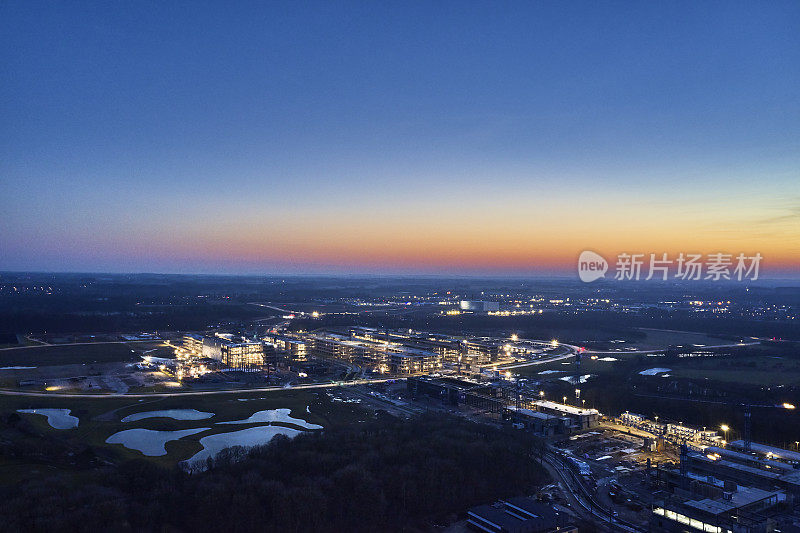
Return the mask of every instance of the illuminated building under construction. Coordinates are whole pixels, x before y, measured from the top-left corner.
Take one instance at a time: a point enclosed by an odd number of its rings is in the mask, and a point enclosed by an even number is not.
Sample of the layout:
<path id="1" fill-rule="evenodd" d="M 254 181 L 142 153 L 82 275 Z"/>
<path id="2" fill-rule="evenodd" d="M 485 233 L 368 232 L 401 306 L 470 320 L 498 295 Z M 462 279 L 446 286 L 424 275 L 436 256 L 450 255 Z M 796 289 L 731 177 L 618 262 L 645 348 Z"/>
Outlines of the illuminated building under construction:
<path id="1" fill-rule="evenodd" d="M 430 351 L 413 348 L 399 343 L 384 341 L 375 341 L 332 333 L 308 334 L 304 338 L 309 345 L 312 353 L 318 357 L 342 360 L 365 369 L 404 375 L 409 374 L 433 372 L 441 368 L 442 364 L 440 356 Z"/>
<path id="2" fill-rule="evenodd" d="M 445 377 L 420 376 L 407 378 L 407 388 L 412 397 L 417 398 L 423 395 L 439 399 L 444 403 L 469 406 L 490 413 L 494 413 L 524 425 L 536 433 L 546 435 L 564 434 L 593 428 L 599 425 L 601 415 L 597 410 L 578 407 L 533 397 L 525 397 L 512 387 L 505 386 L 501 383 L 491 383 Z"/>
<path id="3" fill-rule="evenodd" d="M 273 334 L 268 334 L 263 339 L 266 343 L 274 345 L 275 349 L 288 355 L 292 360 L 299 361 L 306 361 L 308 356 L 308 347 L 306 341 L 295 337 Z"/>
<path id="4" fill-rule="evenodd" d="M 241 371 L 258 371 L 263 369 L 265 364 L 265 343 L 258 341 L 251 341 L 226 334 L 217 334 L 213 336 L 202 336 L 195 334 L 186 334 L 183 339 L 183 348 L 192 356 L 214 360 L 224 365 L 229 369 Z"/>

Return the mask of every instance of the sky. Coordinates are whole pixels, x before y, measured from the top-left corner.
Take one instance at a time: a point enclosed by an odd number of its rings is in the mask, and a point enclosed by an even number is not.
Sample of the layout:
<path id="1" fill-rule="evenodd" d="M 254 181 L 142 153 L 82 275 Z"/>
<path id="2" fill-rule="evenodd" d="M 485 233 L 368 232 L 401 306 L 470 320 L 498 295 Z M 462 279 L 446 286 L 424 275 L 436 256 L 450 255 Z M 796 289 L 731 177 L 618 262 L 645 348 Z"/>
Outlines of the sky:
<path id="1" fill-rule="evenodd" d="M 579 253 L 590 249 L 610 258 L 619 253 L 762 253 L 764 272 L 800 278 L 800 2 L 645 2 L 365 2 L 48 2 L 7 0 L 0 5 L 0 270 L 284 274 L 288 273 L 545 274 L 573 272 Z"/>

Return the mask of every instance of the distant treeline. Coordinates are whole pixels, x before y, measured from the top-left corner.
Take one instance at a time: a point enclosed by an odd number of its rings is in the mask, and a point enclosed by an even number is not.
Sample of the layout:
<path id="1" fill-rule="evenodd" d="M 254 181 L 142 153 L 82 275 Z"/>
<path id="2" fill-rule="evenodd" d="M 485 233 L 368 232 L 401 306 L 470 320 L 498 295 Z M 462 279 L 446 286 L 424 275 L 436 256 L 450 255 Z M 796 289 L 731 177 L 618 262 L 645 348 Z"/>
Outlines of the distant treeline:
<path id="1" fill-rule="evenodd" d="M 360 325 L 377 327 L 408 328 L 458 334 L 487 334 L 501 331 L 513 332 L 528 338 L 558 338 L 566 342 L 581 342 L 589 336 L 596 341 L 618 338 L 632 340 L 644 338 L 645 334 L 635 328 L 652 328 L 696 332 L 733 338 L 745 336 L 775 337 L 800 341 L 800 324 L 788 322 L 766 321 L 732 317 L 700 317 L 695 313 L 648 310 L 637 313 L 621 313 L 610 311 L 562 312 L 548 312 L 540 315 L 503 317 L 480 315 L 466 315 L 448 316 L 413 313 L 403 315 L 381 316 L 325 315 L 322 319 L 293 321 L 292 327 L 299 329 L 311 329 L 326 326 Z"/>
<path id="2" fill-rule="evenodd" d="M 37 479 L 0 490 L 0 531 L 225 531 L 375 531 L 430 530 L 435 524 L 450 520 L 474 505 L 514 495 L 529 494 L 548 480 L 545 471 L 534 459 L 541 443 L 523 432 L 498 429 L 442 415 L 429 415 L 404 422 L 387 416 L 352 427 L 330 429 L 320 433 L 302 435 L 293 440 L 280 436 L 267 445 L 244 454 L 240 449 L 222 454 L 209 462 L 207 471 L 190 474 L 178 468 L 165 469 L 145 460 L 130 461 L 119 466 Z"/>
<path id="3" fill-rule="evenodd" d="M 25 309 L 13 311 L 0 311 L 0 333 L 98 333 L 126 331 L 181 330 L 204 330 L 210 325 L 222 322 L 250 322 L 253 318 L 268 316 L 272 312 L 254 306 L 218 304 L 202 302 L 194 305 L 179 304 L 155 308 L 129 308 L 123 307 L 107 311 L 83 311 L 78 305 L 74 311 L 60 311 L 50 310 L 45 306 L 41 309 Z"/>

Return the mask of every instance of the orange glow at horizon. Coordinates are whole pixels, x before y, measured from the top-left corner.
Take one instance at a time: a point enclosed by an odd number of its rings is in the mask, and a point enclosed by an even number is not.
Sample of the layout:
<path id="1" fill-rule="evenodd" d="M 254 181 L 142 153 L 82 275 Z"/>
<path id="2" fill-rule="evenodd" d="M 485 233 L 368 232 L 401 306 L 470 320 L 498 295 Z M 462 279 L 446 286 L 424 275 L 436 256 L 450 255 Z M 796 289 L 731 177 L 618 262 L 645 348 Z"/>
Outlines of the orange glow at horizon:
<path id="1" fill-rule="evenodd" d="M 390 212 L 383 217 L 370 212 L 360 216 L 338 213 L 324 213 L 292 219 L 283 217 L 229 221 L 224 224 L 195 226 L 182 229 L 183 237 L 176 241 L 157 238 L 149 242 L 148 250 L 161 249 L 161 254 L 212 262 L 256 264 L 276 261 L 289 264 L 332 265 L 356 269 L 360 267 L 412 269 L 501 271 L 573 271 L 580 251 L 589 249 L 600 253 L 613 265 L 619 253 L 667 254 L 673 260 L 681 253 L 722 253 L 754 255 L 757 251 L 763 255 L 762 270 L 800 271 L 800 255 L 785 232 L 779 231 L 767 236 L 743 223 L 722 228 L 701 218 L 678 220 L 661 217 L 642 218 L 635 214 L 630 217 L 613 214 L 590 217 L 571 216 L 541 217 L 518 213 L 499 216 L 453 217 L 449 214 L 421 214 L 410 212 L 406 218 Z"/>

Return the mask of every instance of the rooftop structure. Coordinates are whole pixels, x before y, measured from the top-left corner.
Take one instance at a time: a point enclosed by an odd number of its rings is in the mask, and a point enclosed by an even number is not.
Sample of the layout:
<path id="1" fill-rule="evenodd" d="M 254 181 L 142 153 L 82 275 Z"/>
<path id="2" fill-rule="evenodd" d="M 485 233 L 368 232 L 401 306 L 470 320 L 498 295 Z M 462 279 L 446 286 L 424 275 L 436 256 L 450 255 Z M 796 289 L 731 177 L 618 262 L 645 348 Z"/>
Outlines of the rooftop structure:
<path id="1" fill-rule="evenodd" d="M 545 400 L 537 400 L 532 403 L 543 409 L 547 409 L 556 411 L 571 415 L 586 416 L 599 415 L 599 411 L 592 409 L 582 408 Z"/>
<path id="2" fill-rule="evenodd" d="M 766 477 L 759 477 L 759 469 L 735 463 L 722 459 L 714 459 L 719 454 L 711 454 L 707 457 L 697 453 L 689 452 L 683 447 L 680 469 L 657 469 L 657 478 L 662 487 L 667 489 L 668 497 L 652 507 L 651 529 L 659 531 L 702 531 L 710 533 L 767 533 L 773 531 L 777 523 L 786 521 L 786 515 L 781 516 L 781 504 L 792 500 L 792 494 L 775 484 L 781 477 L 776 474 Z"/>
<path id="3" fill-rule="evenodd" d="M 695 452 L 688 452 L 686 456 L 689 468 L 710 474 L 723 479 L 729 479 L 741 483 L 767 489 L 775 487 L 785 490 L 794 495 L 800 496 L 800 470 L 795 469 L 787 470 L 775 468 L 765 463 L 754 464 L 752 461 L 740 462 L 736 457 L 729 454 L 725 456 Z"/>
<path id="4" fill-rule="evenodd" d="M 460 309 L 464 311 L 482 312 L 497 311 L 499 310 L 499 303 L 490 301 L 465 300 L 461 300 L 459 304 Z"/>
<path id="5" fill-rule="evenodd" d="M 567 517 L 555 511 L 551 506 L 536 502 L 528 498 L 520 497 L 501 501 L 492 505 L 483 505 L 472 508 L 468 513 L 468 525 L 480 531 L 495 533 L 549 533 L 553 532 L 566 533 L 577 532 L 577 528 L 568 524 Z"/>
<path id="6" fill-rule="evenodd" d="M 751 443 L 750 447 L 751 451 L 763 456 L 789 462 L 800 463 L 800 453 L 793 451 L 758 443 Z M 728 446 L 738 450 L 744 450 L 746 449 L 744 441 L 740 440 L 729 442 Z"/>
<path id="7" fill-rule="evenodd" d="M 575 429 L 580 430 L 589 429 L 595 427 L 599 424 L 600 414 L 596 409 L 590 409 L 582 408 L 545 400 L 535 400 L 530 403 L 536 410 L 558 416 L 562 416 L 571 420 L 571 426 Z"/>
<path id="8" fill-rule="evenodd" d="M 527 429 L 539 435 L 545 436 L 560 435 L 568 434 L 572 423 L 569 417 L 561 417 L 525 408 L 518 408 L 515 406 L 510 406 L 506 408 L 506 417 L 515 423 L 521 424 Z"/>

